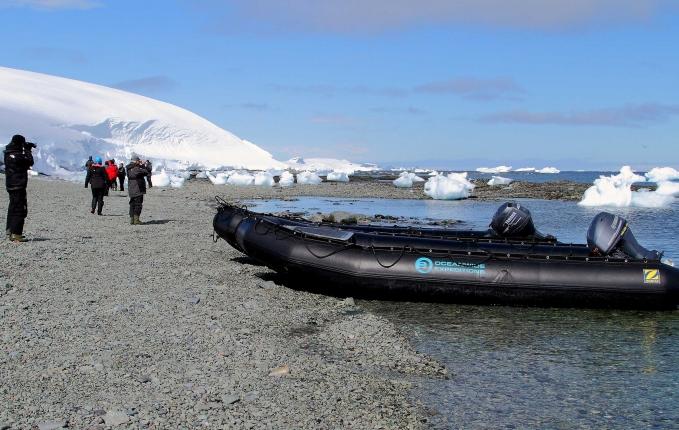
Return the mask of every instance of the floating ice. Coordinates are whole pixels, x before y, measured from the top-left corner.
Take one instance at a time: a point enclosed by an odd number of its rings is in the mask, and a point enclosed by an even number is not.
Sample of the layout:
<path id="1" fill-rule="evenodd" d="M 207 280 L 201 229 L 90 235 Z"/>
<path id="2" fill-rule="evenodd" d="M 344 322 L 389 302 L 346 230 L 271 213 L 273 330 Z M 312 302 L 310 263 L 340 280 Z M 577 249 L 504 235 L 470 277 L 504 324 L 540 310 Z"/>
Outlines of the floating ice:
<path id="1" fill-rule="evenodd" d="M 334 171 L 327 174 L 327 181 L 334 182 L 349 182 L 349 176 L 346 172 L 340 171 Z"/>
<path id="2" fill-rule="evenodd" d="M 509 172 L 513 168 L 510 166 L 506 166 L 503 165 L 491 168 L 487 167 L 480 167 L 476 169 L 477 172 L 490 174 L 505 173 Z"/>
<path id="3" fill-rule="evenodd" d="M 520 168 L 513 170 L 516 172 L 535 172 L 536 170 L 536 168 L 534 167 L 522 167 L 524 168 Z"/>
<path id="4" fill-rule="evenodd" d="M 462 173 L 450 173 L 446 176 L 440 175 L 429 178 L 424 187 L 424 193 L 436 200 L 448 200 L 463 199 L 468 197 L 474 188 L 473 184 L 467 180 L 467 172 Z"/>
<path id="5" fill-rule="evenodd" d="M 636 182 L 644 182 L 645 178 L 633 172 L 630 166 L 623 166 L 618 175 L 605 176 L 601 176 L 593 182 L 595 184 L 586 190 L 582 199 L 579 204 L 585 206 L 605 206 L 626 207 L 630 206 L 643 207 L 663 207 L 668 205 L 673 201 L 673 197 L 646 190 L 633 192 L 631 189 L 632 184 Z"/>
<path id="6" fill-rule="evenodd" d="M 295 181 L 294 175 L 287 171 L 283 171 L 280 175 L 278 184 L 282 187 L 290 187 L 294 185 Z"/>
<path id="7" fill-rule="evenodd" d="M 275 183 L 274 179 L 272 174 L 268 172 L 258 172 L 254 177 L 254 185 L 259 186 L 263 186 L 270 187 L 274 185 Z"/>
<path id="8" fill-rule="evenodd" d="M 507 185 L 513 182 L 513 180 L 509 178 L 498 176 L 491 176 L 493 177 L 489 180 L 487 184 L 491 186 L 494 186 Z"/>
<path id="9" fill-rule="evenodd" d="M 679 196 L 679 182 L 663 181 L 664 182 L 659 182 L 656 191 L 657 194 L 664 195 Z"/>
<path id="10" fill-rule="evenodd" d="M 556 174 L 560 173 L 560 170 L 554 167 L 543 167 L 545 168 L 535 170 L 536 173 L 549 174 Z"/>
<path id="11" fill-rule="evenodd" d="M 424 179 L 418 176 L 414 173 L 406 172 L 402 172 L 397 179 L 393 181 L 394 185 L 399 188 L 411 188 L 415 182 L 424 182 Z"/>
<path id="12" fill-rule="evenodd" d="M 671 167 L 655 167 L 648 172 L 645 176 L 649 182 L 653 182 L 657 183 L 669 181 L 674 180 L 679 180 L 679 171 Z"/>
<path id="13" fill-rule="evenodd" d="M 315 185 L 319 184 L 323 181 L 315 172 L 305 171 L 297 174 L 297 184 L 306 184 Z"/>
<path id="14" fill-rule="evenodd" d="M 254 185 L 255 181 L 255 177 L 248 173 L 239 173 L 237 172 L 230 175 L 225 183 L 228 185 L 243 186 L 247 186 Z"/>

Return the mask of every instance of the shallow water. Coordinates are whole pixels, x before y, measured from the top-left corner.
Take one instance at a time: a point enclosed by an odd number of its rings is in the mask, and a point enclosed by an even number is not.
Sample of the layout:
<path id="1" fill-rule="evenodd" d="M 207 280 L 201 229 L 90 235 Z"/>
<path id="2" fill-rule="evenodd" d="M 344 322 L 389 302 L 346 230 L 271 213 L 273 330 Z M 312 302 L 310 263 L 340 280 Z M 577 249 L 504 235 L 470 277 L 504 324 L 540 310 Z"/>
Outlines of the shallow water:
<path id="1" fill-rule="evenodd" d="M 395 323 L 407 334 L 418 349 L 437 358 L 450 370 L 450 380 L 426 381 L 413 395 L 431 412 L 430 424 L 436 428 L 548 428 L 552 429 L 591 428 L 679 428 L 679 312 L 643 312 L 600 310 L 552 309 L 370 301 L 362 301 L 361 305 Z M 485 229 L 499 203 L 469 200 L 459 201 L 301 198 L 295 201 L 259 201 L 254 210 L 263 212 L 284 210 L 316 212 L 343 210 L 369 215 L 382 214 L 396 216 L 463 220 L 462 228 Z M 679 204 L 666 209 L 618 208 L 608 210 L 627 218 L 639 242 L 646 247 L 664 250 L 677 261 L 679 254 Z M 531 210 L 537 227 L 543 232 L 554 234 L 562 241 L 583 242 L 589 222 L 601 209 L 580 207 L 575 202 L 519 200 Z"/>

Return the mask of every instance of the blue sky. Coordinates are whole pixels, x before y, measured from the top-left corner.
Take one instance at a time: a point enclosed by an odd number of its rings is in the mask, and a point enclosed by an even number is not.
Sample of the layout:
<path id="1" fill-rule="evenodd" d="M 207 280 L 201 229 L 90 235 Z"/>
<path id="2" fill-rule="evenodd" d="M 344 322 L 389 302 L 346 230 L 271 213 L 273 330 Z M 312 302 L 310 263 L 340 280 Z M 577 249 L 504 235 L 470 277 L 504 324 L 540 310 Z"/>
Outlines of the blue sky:
<path id="1" fill-rule="evenodd" d="M 679 2 L 659 0 L 368 0 L 320 1 L 304 0 L 193 0 L 163 1 L 91 0 L 0 0 L 0 65 L 53 74 L 116 87 L 164 100 L 188 109 L 272 152 L 278 158 L 324 156 L 390 164 L 420 164 L 472 168 L 482 165 L 555 165 L 561 168 L 614 168 L 626 162 L 638 168 L 679 163 Z"/>

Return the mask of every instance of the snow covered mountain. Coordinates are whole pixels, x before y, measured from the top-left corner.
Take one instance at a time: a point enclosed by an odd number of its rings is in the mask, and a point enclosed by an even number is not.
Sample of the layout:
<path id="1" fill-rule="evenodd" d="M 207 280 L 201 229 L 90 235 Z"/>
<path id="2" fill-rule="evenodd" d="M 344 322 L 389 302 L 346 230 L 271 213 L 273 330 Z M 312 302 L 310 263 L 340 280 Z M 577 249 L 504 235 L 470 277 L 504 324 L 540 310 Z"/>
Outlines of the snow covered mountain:
<path id="1" fill-rule="evenodd" d="M 211 168 L 226 167 L 256 169 L 285 168 L 284 164 L 274 159 L 271 154 L 250 142 L 242 139 L 191 112 L 168 103 L 119 90 L 85 82 L 26 71 L 0 67 L 0 144 L 8 142 L 13 134 L 23 134 L 29 140 L 38 144 L 38 149 L 33 151 L 37 162 L 34 169 L 44 173 L 57 175 L 80 170 L 89 155 L 126 160 L 134 153 L 143 158 L 149 158 L 170 168 Z"/>

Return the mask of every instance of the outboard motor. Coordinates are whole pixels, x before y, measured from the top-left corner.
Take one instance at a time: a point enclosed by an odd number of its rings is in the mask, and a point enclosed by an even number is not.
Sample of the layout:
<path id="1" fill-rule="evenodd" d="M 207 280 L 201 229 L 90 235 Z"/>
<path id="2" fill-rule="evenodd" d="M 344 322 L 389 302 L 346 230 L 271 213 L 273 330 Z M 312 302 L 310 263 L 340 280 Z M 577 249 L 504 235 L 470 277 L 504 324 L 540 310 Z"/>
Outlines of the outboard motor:
<path id="1" fill-rule="evenodd" d="M 533 223 L 531 214 L 529 210 L 518 203 L 512 202 L 507 202 L 500 206 L 493 217 L 490 226 L 493 231 L 499 236 L 509 238 L 535 236 L 537 232 Z"/>
<path id="2" fill-rule="evenodd" d="M 601 212 L 593 220 L 588 230 L 587 237 L 587 243 L 591 251 L 605 256 L 610 255 L 617 250 L 635 259 L 658 260 L 662 258 L 662 253 L 654 250 L 652 251 L 641 246 L 637 241 L 629 228 L 627 222 L 624 218 L 605 212 Z"/>

